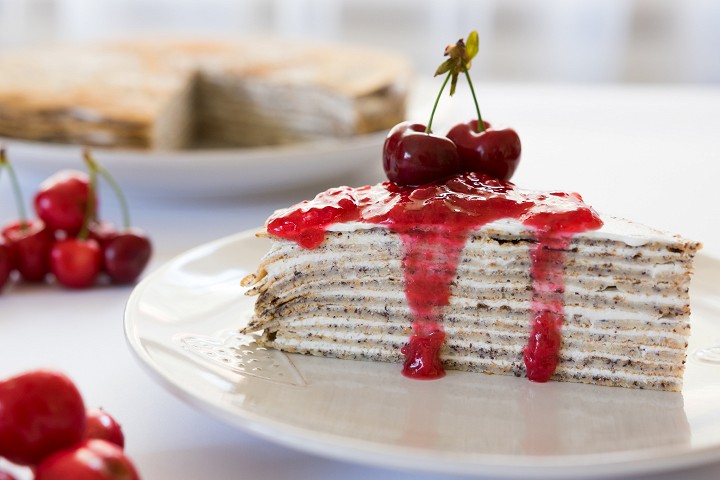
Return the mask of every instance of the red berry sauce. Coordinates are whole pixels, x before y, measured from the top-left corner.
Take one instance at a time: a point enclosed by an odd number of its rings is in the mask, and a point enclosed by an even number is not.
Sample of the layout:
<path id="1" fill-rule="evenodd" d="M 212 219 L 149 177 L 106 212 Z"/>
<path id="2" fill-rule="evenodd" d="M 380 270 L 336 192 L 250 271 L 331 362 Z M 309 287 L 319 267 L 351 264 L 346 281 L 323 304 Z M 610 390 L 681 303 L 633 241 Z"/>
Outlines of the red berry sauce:
<path id="1" fill-rule="evenodd" d="M 390 182 L 357 188 L 339 187 L 319 194 L 315 199 L 275 213 L 268 221 L 267 230 L 270 234 L 297 242 L 302 247 L 315 248 L 323 242 L 326 230 L 333 224 L 355 221 L 386 226 L 401 237 L 404 246 L 403 268 L 406 299 L 413 315 L 413 332 L 402 352 L 405 356 L 403 374 L 409 377 L 424 379 L 438 378 L 444 375 L 440 353 L 445 337 L 442 322 L 443 309 L 449 303 L 451 286 L 462 251 L 471 232 L 491 222 L 504 219 L 515 219 L 535 231 L 536 242 L 531 251 L 531 273 L 534 293 L 531 305 L 532 319 L 531 332 L 524 356 L 528 379 L 539 382 L 547 381 L 553 374 L 557 365 L 563 319 L 564 267 L 564 249 L 568 246 L 573 234 L 600 228 L 603 224 L 596 213 L 584 203 L 578 194 L 536 192 L 517 189 L 512 183 L 475 173 L 465 173 L 445 181 L 417 187 L 402 187 Z"/>

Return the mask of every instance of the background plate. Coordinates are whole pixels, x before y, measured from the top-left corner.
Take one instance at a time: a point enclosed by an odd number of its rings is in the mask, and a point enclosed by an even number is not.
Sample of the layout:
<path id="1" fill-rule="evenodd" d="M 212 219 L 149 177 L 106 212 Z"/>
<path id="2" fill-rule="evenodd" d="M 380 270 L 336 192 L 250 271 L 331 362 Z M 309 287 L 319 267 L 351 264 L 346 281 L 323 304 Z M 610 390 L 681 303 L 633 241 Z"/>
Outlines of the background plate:
<path id="1" fill-rule="evenodd" d="M 341 139 L 292 144 L 283 146 L 236 149 L 169 151 L 116 150 L 93 148 L 94 156 L 116 179 L 127 191 L 138 195 L 154 197 L 209 197 L 238 196 L 269 192 L 305 185 L 315 185 L 356 172 L 378 162 L 387 131 Z M 35 184 L 59 170 L 70 168 L 84 169 L 81 146 L 32 142 L 0 138 L 0 143 L 6 145 L 9 159 L 29 184 Z"/>
<path id="2" fill-rule="evenodd" d="M 441 380 L 427 382 L 405 379 L 397 365 L 289 355 L 256 347 L 252 338 L 239 335 L 236 330 L 248 320 L 254 299 L 242 295 L 239 279 L 253 271 L 269 244 L 248 231 L 195 248 L 164 265 L 140 283 L 130 296 L 125 315 L 126 336 L 133 350 L 154 377 L 183 400 L 230 423 L 280 443 L 320 455 L 371 464 L 426 471 L 523 478 L 577 478 L 617 476 L 671 469 L 716 460 L 720 451 L 720 360 L 711 347 L 720 345 L 720 288 L 715 280 L 720 274 L 720 261 L 699 255 L 693 287 L 693 328 L 684 388 L 681 394 L 552 382 L 540 385 L 513 377 L 482 375 L 451 371 Z"/>

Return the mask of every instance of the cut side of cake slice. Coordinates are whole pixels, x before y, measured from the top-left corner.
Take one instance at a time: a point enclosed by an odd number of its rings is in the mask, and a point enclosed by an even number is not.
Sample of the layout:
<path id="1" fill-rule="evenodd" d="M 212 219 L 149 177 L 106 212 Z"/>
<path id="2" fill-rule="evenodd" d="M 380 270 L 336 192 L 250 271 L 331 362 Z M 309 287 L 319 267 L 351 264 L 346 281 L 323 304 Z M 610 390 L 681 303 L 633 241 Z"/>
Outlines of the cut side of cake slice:
<path id="1" fill-rule="evenodd" d="M 576 194 L 522 191 L 512 184 L 475 174 L 467 174 L 421 188 L 398 187 L 390 182 L 370 187 L 332 189 L 312 200 L 273 214 L 262 234 L 272 239 L 272 246 L 255 273 L 244 280 L 249 295 L 258 295 L 254 315 L 244 333 L 261 332 L 260 343 L 283 351 L 331 357 L 404 363 L 406 377 L 437 378 L 446 369 L 524 376 L 536 381 L 554 380 L 673 391 L 681 389 L 690 326 L 689 287 L 693 258 L 700 244 L 625 220 L 600 216 Z"/>
<path id="2" fill-rule="evenodd" d="M 397 56 L 371 50 L 346 46 L 313 45 L 275 40 L 271 42 L 238 44 L 221 52 L 198 58 L 199 72 L 197 87 L 197 137 L 204 145 L 247 146 L 276 145 L 330 138 L 343 138 L 385 130 L 400 120 L 404 114 L 410 71 L 407 63 Z"/>

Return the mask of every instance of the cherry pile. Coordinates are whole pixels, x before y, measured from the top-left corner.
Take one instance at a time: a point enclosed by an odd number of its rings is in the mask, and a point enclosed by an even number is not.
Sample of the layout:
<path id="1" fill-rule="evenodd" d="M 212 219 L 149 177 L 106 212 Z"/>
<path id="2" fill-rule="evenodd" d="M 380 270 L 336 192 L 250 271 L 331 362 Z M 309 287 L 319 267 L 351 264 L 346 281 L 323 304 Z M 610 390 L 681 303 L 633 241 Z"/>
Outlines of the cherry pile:
<path id="1" fill-rule="evenodd" d="M 121 426 L 111 415 L 100 409 L 86 408 L 83 398 L 75 384 L 64 374 L 50 370 L 33 370 L 0 381 L 0 457 L 20 467 L 27 467 L 33 471 L 35 480 L 139 480 L 138 471 L 124 452 L 125 441 Z M 0 470 L 0 480 L 16 480 L 12 473 Z"/>
<path id="2" fill-rule="evenodd" d="M 121 190 L 109 172 L 99 165 L 86 149 L 84 157 L 89 172 L 70 170 L 60 171 L 43 182 L 34 196 L 33 207 L 38 218 L 27 218 L 23 204 L 23 199 L 13 167 L 8 160 L 4 149 L 0 147 L 0 174 L 4 170 L 8 172 L 15 195 L 18 208 L 19 218 L 4 225 L 0 231 L 0 289 L 14 277 L 13 272 L 17 272 L 16 276 L 27 282 L 42 282 L 52 277 L 62 286 L 70 288 L 86 288 L 95 284 L 103 277 L 114 283 L 130 283 L 135 281 L 144 270 L 152 254 L 152 245 L 147 235 L 139 229 L 130 227 L 128 207 Z M 111 224 L 98 219 L 97 175 L 102 177 L 114 190 L 123 211 L 123 228 L 117 229 Z"/>
<path id="3" fill-rule="evenodd" d="M 438 67 L 435 75 L 447 74 L 436 100 L 427 126 L 418 123 L 402 122 L 391 129 L 383 146 L 383 166 L 388 179 L 398 185 L 416 186 L 444 179 L 454 175 L 469 172 L 483 173 L 502 180 L 509 180 L 515 172 L 521 158 L 521 143 L 518 134 L 511 128 L 495 128 L 483 120 L 469 73 L 471 61 L 478 51 L 478 35 L 473 30 L 466 41 L 461 40 L 445 48 L 445 55 L 449 58 Z M 450 96 L 454 94 L 458 78 L 461 73 L 466 77 L 473 97 L 478 119 L 455 125 L 443 137 L 432 132 L 432 121 L 441 96 L 448 82 L 451 81 Z"/>

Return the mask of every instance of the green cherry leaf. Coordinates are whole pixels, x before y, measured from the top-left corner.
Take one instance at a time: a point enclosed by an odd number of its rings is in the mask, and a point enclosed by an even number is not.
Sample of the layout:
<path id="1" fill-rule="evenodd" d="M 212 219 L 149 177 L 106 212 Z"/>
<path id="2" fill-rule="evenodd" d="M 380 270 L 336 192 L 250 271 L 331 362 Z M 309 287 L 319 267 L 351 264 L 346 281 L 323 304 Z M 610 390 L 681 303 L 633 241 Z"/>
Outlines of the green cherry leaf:
<path id="1" fill-rule="evenodd" d="M 450 88 L 449 95 L 453 96 L 456 90 L 459 74 L 466 75 L 476 108 L 478 117 L 478 132 L 484 131 L 484 124 L 480 115 L 479 107 L 470 76 L 468 72 L 471 66 L 472 59 L 478 54 L 479 48 L 479 37 L 477 31 L 471 31 L 466 40 L 460 39 L 454 44 L 447 45 L 444 52 L 444 56 L 447 57 L 435 72 L 435 76 L 446 74 L 446 77 L 439 92 L 432 110 L 426 131 L 429 132 L 439 101 L 448 82 L 450 82 Z"/>
<path id="2" fill-rule="evenodd" d="M 448 72 L 449 71 L 454 67 L 454 61 L 453 59 L 449 59 L 445 61 L 436 69 L 435 76 L 441 75 Z"/>
<path id="3" fill-rule="evenodd" d="M 451 96 L 453 96 L 455 92 L 457 84 L 459 74 L 457 72 L 453 72 L 451 78 L 451 84 L 449 94 Z"/>
<path id="4" fill-rule="evenodd" d="M 465 43 L 465 52 L 468 59 L 468 63 L 467 67 L 469 68 L 469 61 L 473 59 L 477 54 L 479 50 L 479 39 L 477 31 L 471 31 Z"/>

